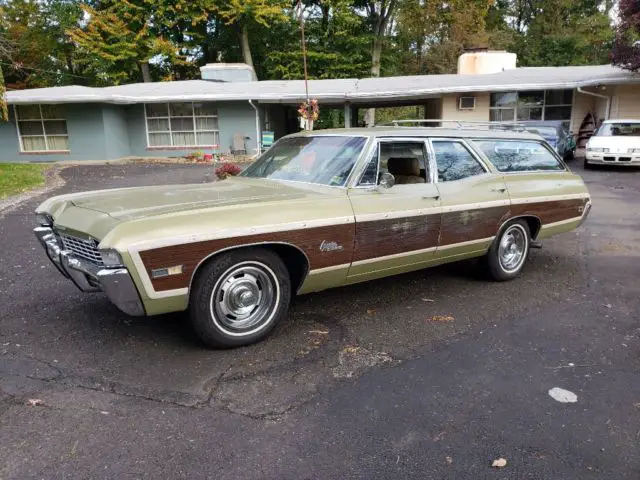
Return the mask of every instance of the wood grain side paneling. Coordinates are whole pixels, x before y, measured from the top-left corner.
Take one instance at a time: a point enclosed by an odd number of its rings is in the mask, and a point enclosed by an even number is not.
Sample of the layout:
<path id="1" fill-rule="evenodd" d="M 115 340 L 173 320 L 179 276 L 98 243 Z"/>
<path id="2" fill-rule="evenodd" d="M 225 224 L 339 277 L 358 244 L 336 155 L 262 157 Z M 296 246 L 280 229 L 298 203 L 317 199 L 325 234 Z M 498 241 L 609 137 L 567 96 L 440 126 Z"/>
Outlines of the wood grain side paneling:
<path id="1" fill-rule="evenodd" d="M 183 273 L 151 280 L 155 291 L 163 291 L 188 287 L 195 268 L 205 258 L 215 252 L 238 245 L 274 242 L 282 242 L 296 246 L 306 254 L 310 263 L 310 269 L 318 269 L 336 265 L 350 263 L 353 249 L 354 233 L 354 224 L 339 225 L 253 235 L 206 241 L 160 248 L 139 252 L 150 279 L 152 269 L 163 268 L 176 265 L 183 265 Z M 325 252 L 320 250 L 321 241 L 335 242 L 343 248 L 340 250 Z"/>
<path id="2" fill-rule="evenodd" d="M 578 199 L 521 204 L 512 205 L 511 209 L 510 216 L 521 216 L 530 215 L 539 218 L 543 226 L 544 225 L 576 217 L 581 216 L 584 208 L 588 200 L 586 199 Z"/>
<path id="3" fill-rule="evenodd" d="M 355 244 L 353 261 L 358 261 L 433 247 L 437 246 L 440 227 L 441 214 L 397 218 L 385 220 L 361 222 L 356 224 Z"/>
<path id="4" fill-rule="evenodd" d="M 481 209 L 452 212 L 447 212 L 443 214 L 440 238 L 440 245 L 444 246 L 459 243 L 482 239 L 496 235 L 496 234 L 502 223 L 509 212 L 509 205 Z"/>
<path id="5" fill-rule="evenodd" d="M 188 287 L 195 268 L 205 258 L 215 252 L 238 245 L 254 244 L 274 242 L 287 243 L 297 247 L 307 255 L 312 270 L 413 251 L 482 239 L 496 235 L 501 225 L 510 218 L 529 215 L 539 218 L 543 225 L 581 216 L 588 199 L 578 199 L 513 205 L 438 214 L 371 221 L 354 224 L 347 224 L 212 240 L 160 248 L 139 252 L 150 279 L 152 269 L 183 265 L 183 274 L 151 280 L 155 291 L 163 291 Z M 321 241 L 334 242 L 342 246 L 341 250 L 326 252 L 320 250 Z"/>

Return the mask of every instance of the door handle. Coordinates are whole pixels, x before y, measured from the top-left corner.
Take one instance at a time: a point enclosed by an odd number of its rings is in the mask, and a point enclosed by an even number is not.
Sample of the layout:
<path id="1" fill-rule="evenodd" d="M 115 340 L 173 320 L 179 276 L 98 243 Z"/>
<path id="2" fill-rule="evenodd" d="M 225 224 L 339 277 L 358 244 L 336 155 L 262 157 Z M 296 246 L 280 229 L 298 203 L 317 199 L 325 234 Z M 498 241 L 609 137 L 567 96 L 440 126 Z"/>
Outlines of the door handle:
<path id="1" fill-rule="evenodd" d="M 493 192 L 504 193 L 506 191 L 506 187 L 497 187 L 490 190 Z"/>
<path id="2" fill-rule="evenodd" d="M 423 196 L 422 199 L 427 200 L 438 200 L 440 199 L 440 195 L 425 195 L 427 196 Z"/>

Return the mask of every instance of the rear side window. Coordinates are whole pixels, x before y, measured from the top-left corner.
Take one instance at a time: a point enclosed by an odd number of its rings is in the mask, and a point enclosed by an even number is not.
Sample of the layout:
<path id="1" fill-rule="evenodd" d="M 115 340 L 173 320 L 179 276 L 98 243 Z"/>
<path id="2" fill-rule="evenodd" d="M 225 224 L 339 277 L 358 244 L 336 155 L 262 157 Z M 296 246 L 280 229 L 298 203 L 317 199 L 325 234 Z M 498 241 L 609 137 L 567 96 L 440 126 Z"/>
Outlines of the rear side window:
<path id="1" fill-rule="evenodd" d="M 501 140 L 474 140 L 474 144 L 480 149 L 497 169 L 502 172 L 545 171 L 555 171 L 564 170 L 564 167 L 552 153 L 540 143 L 533 141 Z"/>
<path id="2" fill-rule="evenodd" d="M 438 180 L 442 182 L 459 180 L 468 177 L 485 173 L 485 170 L 461 142 L 453 140 L 434 140 L 431 142 L 435 156 L 438 172 Z"/>

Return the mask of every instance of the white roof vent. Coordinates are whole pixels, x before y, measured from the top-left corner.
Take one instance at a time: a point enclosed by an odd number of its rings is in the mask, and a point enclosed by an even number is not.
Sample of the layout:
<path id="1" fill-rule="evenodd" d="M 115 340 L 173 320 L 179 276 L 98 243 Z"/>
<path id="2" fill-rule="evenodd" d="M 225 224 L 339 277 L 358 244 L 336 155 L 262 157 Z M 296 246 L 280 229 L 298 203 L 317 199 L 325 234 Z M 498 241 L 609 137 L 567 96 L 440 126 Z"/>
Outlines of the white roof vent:
<path id="1" fill-rule="evenodd" d="M 464 53 L 458 58 L 458 64 L 457 73 L 465 75 L 474 74 L 486 74 L 497 73 L 502 71 L 516 68 L 517 56 L 516 54 L 503 51 L 476 51 Z"/>
<path id="2" fill-rule="evenodd" d="M 257 81 L 257 76 L 252 66 L 242 63 L 209 63 L 202 67 L 200 67 L 201 77 L 204 80 L 227 82 L 244 82 Z"/>

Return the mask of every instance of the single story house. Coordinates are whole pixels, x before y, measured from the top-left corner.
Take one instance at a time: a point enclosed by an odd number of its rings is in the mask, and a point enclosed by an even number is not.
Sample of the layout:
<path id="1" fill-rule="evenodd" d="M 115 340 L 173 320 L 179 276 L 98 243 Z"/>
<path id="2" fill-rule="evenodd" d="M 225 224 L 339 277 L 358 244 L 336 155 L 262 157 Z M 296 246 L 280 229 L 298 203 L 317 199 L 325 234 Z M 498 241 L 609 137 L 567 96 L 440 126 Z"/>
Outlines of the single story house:
<path id="1" fill-rule="evenodd" d="M 130 157 L 182 156 L 197 151 L 222 153 L 245 150 L 249 156 L 259 151 L 263 131 L 274 132 L 276 139 L 299 129 L 296 107 L 305 99 L 305 86 L 303 80 L 257 81 L 252 68 L 242 64 L 210 64 L 201 68 L 202 80 L 131 84 L 102 88 L 71 86 L 12 91 L 6 93 L 11 115 L 9 121 L 0 123 L 0 162 L 14 161 L 109 160 Z M 476 121 L 566 120 L 576 134 L 588 113 L 599 119 L 618 118 L 640 118 L 640 75 L 608 65 L 587 66 L 516 68 L 515 54 L 489 51 L 463 54 L 458 61 L 458 74 L 350 79 L 311 80 L 308 84 L 310 98 L 317 98 L 321 108 L 344 109 L 345 126 L 353 125 L 358 109 L 392 106 L 424 105 L 425 119 Z"/>

